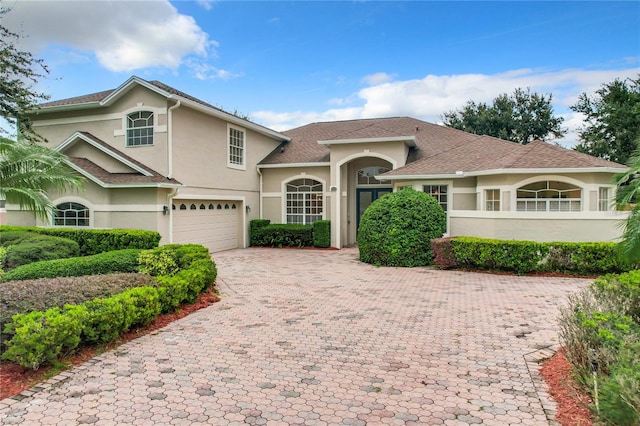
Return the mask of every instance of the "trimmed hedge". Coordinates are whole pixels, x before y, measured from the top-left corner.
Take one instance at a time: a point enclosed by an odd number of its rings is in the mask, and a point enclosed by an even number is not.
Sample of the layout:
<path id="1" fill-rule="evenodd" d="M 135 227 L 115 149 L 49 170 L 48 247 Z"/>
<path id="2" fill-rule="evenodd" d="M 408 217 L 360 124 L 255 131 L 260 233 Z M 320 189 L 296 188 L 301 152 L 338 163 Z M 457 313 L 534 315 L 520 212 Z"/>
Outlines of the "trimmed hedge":
<path id="1" fill-rule="evenodd" d="M 150 249 L 158 246 L 161 237 L 159 233 L 154 231 L 127 229 L 111 229 L 107 230 L 95 229 L 84 229 L 21 227 L 4 225 L 0 227 L 0 232 L 11 231 L 25 231 L 66 238 L 77 242 L 79 246 L 80 250 L 79 254 L 83 256 L 91 255 L 109 251 L 131 248 L 142 249 Z"/>
<path id="2" fill-rule="evenodd" d="M 76 257 L 64 259 L 59 259 L 32 263 L 20 266 L 4 274 L 1 281 L 13 281 L 43 278 L 68 277 L 73 277 L 89 275 L 107 274 L 117 272 L 137 272 L 139 267 L 138 257 L 143 250 L 137 249 L 126 249 L 102 253 L 91 256 Z"/>
<path id="3" fill-rule="evenodd" d="M 250 237 L 250 245 L 253 246 L 259 245 L 258 243 L 259 233 L 260 229 L 270 224 L 270 220 L 266 219 L 255 219 L 250 221 L 250 227 L 249 231 Z"/>
<path id="4" fill-rule="evenodd" d="M 170 275 L 157 275 L 157 287 L 140 287 L 106 298 L 92 300 L 81 305 L 65 305 L 64 309 L 54 308 L 48 310 L 14 315 L 12 322 L 5 327 L 5 332 L 13 336 L 6 344 L 8 348 L 1 357 L 26 367 L 35 369 L 45 363 L 53 361 L 65 353 L 74 350 L 79 344 L 111 341 L 135 326 L 147 324 L 161 312 L 172 312 L 182 303 L 194 301 L 200 293 L 214 283 L 217 275 L 216 266 L 210 256 L 207 248 L 197 245 L 167 245 L 139 254 L 142 263 L 141 268 L 152 266 L 159 270 L 158 266 L 170 260 L 180 268 Z"/>
<path id="5" fill-rule="evenodd" d="M 331 222 L 328 220 L 319 220 L 312 223 L 313 231 L 313 244 L 315 247 L 324 248 L 330 247 L 331 243 L 331 230 L 330 226 Z"/>
<path id="6" fill-rule="evenodd" d="M 6 248 L 5 258 L 3 264 L 0 264 L 0 269 L 12 269 L 25 264 L 46 260 L 65 258 L 76 256 L 80 253 L 79 245 L 74 241 L 70 239 L 60 237 L 44 235 L 32 232 L 20 231 L 4 231 L 0 233 L 0 244 Z"/>
<path id="7" fill-rule="evenodd" d="M 254 231 L 251 237 L 252 245 L 258 246 L 281 247 L 296 247 L 313 246 L 313 225 L 285 224 L 268 224 L 260 227 Z"/>
<path id="8" fill-rule="evenodd" d="M 444 211 L 435 198 L 423 192 L 407 188 L 378 198 L 366 209 L 360 220 L 357 241 L 361 261 L 372 264 L 382 266 L 412 267 L 430 265 L 433 261 L 430 240 L 442 237 L 446 228 L 446 219 Z"/>
<path id="9" fill-rule="evenodd" d="M 431 242 L 435 258 L 435 263 L 443 269 L 458 267 L 477 269 L 514 271 L 519 274 L 534 272 L 556 272 L 580 274 L 597 274 L 621 272 L 629 270 L 631 266 L 620 257 L 617 251 L 616 244 L 611 242 L 581 243 L 520 241 L 516 240 L 499 240 L 470 237 L 456 237 L 452 238 L 436 239 Z"/>

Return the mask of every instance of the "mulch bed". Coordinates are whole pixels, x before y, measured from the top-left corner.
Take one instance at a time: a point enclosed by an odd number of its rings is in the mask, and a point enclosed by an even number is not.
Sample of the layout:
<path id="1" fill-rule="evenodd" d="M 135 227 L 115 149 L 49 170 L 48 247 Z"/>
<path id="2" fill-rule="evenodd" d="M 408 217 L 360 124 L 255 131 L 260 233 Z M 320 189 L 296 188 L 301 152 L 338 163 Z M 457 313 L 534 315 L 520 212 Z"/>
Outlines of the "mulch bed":
<path id="1" fill-rule="evenodd" d="M 592 426 L 594 423 L 588 406 L 592 401 L 590 397 L 581 390 L 574 380 L 572 376 L 571 366 L 564 354 L 564 350 L 560 350 L 555 355 L 544 362 L 541 369 L 540 373 L 547 384 L 549 393 L 557 405 L 557 409 L 555 418 L 557 422 L 564 426 Z"/>
<path id="2" fill-rule="evenodd" d="M 220 300 L 212 288 L 209 292 L 202 293 L 193 304 L 182 305 L 176 312 L 158 316 L 153 322 L 144 327 L 133 329 L 121 336 L 117 341 L 101 347 L 85 347 L 80 349 L 73 354 L 59 360 L 69 368 L 82 363 L 105 351 L 112 349 L 122 344 L 161 328 L 176 320 L 184 317 L 200 309 L 207 307 Z M 47 379 L 60 370 L 50 366 L 43 366 L 36 371 L 15 364 L 3 361 L 0 365 L 0 400 L 17 394 Z"/>

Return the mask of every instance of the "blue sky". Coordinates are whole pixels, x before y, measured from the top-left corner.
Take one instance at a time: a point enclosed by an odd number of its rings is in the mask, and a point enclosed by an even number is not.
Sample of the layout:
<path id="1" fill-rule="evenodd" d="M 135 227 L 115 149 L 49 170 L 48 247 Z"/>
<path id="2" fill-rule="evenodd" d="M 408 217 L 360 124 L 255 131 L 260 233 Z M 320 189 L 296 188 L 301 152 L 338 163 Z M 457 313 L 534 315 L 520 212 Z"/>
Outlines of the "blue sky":
<path id="1" fill-rule="evenodd" d="M 176 1 L 152 0 L 130 1 L 62 1 L 2 0 L 2 6 L 13 8 L 2 24 L 25 35 L 21 45 L 46 61 L 52 73 L 38 88 L 58 99 L 115 88 L 133 74 L 149 80 L 156 79 L 224 109 L 250 115 L 253 120 L 280 131 L 315 121 L 407 115 L 437 123 L 444 112 L 462 108 L 468 100 L 489 102 L 499 94 L 528 87 L 539 93 L 552 94 L 556 114 L 563 116 L 570 133 L 561 143 L 566 146 L 574 146 L 583 118 L 568 109 L 582 92 L 591 93 L 614 79 L 636 78 L 640 71 L 640 2 L 517 1 L 411 2 L 353 1 Z"/>

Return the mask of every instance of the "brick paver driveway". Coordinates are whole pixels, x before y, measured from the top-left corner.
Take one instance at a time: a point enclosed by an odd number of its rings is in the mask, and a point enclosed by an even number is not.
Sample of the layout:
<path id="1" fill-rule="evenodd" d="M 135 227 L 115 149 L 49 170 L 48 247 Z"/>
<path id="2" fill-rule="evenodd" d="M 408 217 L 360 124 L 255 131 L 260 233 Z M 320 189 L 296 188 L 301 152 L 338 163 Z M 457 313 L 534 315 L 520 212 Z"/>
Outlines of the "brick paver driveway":
<path id="1" fill-rule="evenodd" d="M 0 401 L 0 424 L 146 424 L 150 425 L 189 424 L 297 424 L 320 425 L 345 424 L 439 424 L 548 425 L 545 408 L 553 408 L 541 386 L 536 385 L 537 366 L 527 360 L 541 356 L 540 348 L 557 344 L 556 317 L 566 295 L 589 282 L 581 279 L 503 276 L 427 269 L 378 268 L 358 262 L 356 248 L 337 251 L 250 249 L 216 253 L 222 302 L 118 348 L 17 397 Z"/>

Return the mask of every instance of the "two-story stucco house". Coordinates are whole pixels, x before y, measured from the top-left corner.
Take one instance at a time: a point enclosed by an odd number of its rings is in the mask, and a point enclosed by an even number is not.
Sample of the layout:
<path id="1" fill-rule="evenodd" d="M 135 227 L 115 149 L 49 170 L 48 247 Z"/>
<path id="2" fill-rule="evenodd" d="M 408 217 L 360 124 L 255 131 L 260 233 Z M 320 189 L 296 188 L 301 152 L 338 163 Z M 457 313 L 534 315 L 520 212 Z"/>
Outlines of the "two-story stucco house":
<path id="1" fill-rule="evenodd" d="M 611 210 L 615 175 L 625 170 L 624 166 L 542 142 L 521 145 L 491 137 L 475 135 L 407 117 L 368 119 L 310 124 L 280 133 L 228 113 L 159 82 L 133 77 L 116 89 L 43 104 L 34 119 L 36 130 L 48 139 L 50 146 L 66 154 L 75 168 L 89 179 L 83 193 L 50 193 L 59 213 L 47 223 L 37 222 L 32 214 L 7 205 L 7 223 L 21 225 L 151 229 L 161 233 L 162 243 L 191 242 L 207 245 L 213 252 L 247 245 L 249 220 L 257 218 L 271 219 L 272 223 L 309 223 L 322 218 L 332 222 L 332 246 L 338 248 L 355 243 L 359 219 L 368 205 L 384 194 L 410 186 L 435 196 L 447 213 L 447 234 L 545 241 L 612 241 L 620 236 L 619 222 L 627 216 Z"/>

